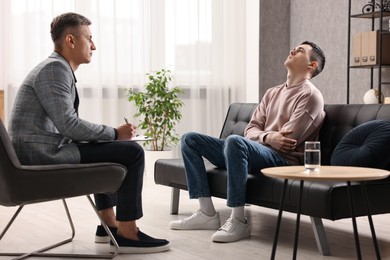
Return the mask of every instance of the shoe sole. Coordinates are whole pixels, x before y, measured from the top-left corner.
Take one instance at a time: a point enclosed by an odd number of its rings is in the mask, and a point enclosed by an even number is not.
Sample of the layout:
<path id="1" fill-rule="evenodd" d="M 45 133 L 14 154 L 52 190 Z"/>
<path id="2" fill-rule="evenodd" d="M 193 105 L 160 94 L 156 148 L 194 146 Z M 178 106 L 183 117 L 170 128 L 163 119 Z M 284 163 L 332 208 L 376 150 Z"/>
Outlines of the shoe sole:
<path id="1" fill-rule="evenodd" d="M 223 243 L 227 243 L 234 242 L 247 238 L 251 236 L 250 230 L 246 232 L 245 233 L 245 234 L 239 237 L 226 236 L 218 238 L 216 238 L 212 237 L 212 242 Z"/>
<path id="2" fill-rule="evenodd" d="M 218 230 L 220 227 L 220 225 L 216 226 L 209 226 L 201 225 L 199 226 L 186 227 L 176 226 L 171 226 L 169 227 L 173 230 Z"/>
<path id="3" fill-rule="evenodd" d="M 95 236 L 95 243 L 109 243 L 110 241 L 110 237 L 108 236 Z"/>
<path id="4" fill-rule="evenodd" d="M 167 244 L 167 245 L 156 247 L 119 247 L 118 253 L 123 254 L 142 254 L 155 253 L 164 252 L 170 250 L 170 244 Z M 110 245 L 110 253 L 114 253 L 115 251 L 115 247 L 112 245 Z"/>
<path id="5" fill-rule="evenodd" d="M 170 228 L 174 230 L 217 230 L 221 227 L 220 222 L 216 223 L 206 223 L 195 225 L 191 225 L 183 226 L 179 224 L 174 223 L 169 225 Z"/>

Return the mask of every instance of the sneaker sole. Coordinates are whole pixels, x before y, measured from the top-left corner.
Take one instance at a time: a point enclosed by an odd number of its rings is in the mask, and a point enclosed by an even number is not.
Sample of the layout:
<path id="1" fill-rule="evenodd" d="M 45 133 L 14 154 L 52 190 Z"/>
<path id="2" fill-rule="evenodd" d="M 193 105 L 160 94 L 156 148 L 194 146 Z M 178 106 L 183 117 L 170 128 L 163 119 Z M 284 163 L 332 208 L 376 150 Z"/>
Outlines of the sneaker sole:
<path id="1" fill-rule="evenodd" d="M 110 241 L 110 237 L 108 236 L 95 236 L 95 243 L 109 243 Z"/>
<path id="2" fill-rule="evenodd" d="M 230 236 L 216 237 L 213 236 L 212 239 L 213 242 L 221 243 L 225 243 L 234 242 L 247 238 L 251 236 L 250 229 L 243 234 L 243 235 L 236 237 Z"/>
<path id="3" fill-rule="evenodd" d="M 171 226 L 169 227 L 173 230 L 218 230 L 220 227 L 219 223 L 218 225 L 207 226 L 207 225 L 192 226 L 188 227 L 176 226 Z"/>
<path id="4" fill-rule="evenodd" d="M 155 253 L 164 252 L 170 250 L 170 244 L 167 244 L 167 245 L 156 247 L 119 247 L 118 253 L 123 254 L 142 254 Z M 110 245 L 110 253 L 114 253 L 115 251 L 115 247 L 112 245 Z"/>

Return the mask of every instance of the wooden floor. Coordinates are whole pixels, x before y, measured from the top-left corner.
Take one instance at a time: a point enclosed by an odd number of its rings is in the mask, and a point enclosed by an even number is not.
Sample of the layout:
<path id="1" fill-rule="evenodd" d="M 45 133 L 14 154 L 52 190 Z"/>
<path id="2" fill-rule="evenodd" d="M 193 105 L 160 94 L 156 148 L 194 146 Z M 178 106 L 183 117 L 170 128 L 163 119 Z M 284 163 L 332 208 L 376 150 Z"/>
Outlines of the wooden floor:
<path id="1" fill-rule="evenodd" d="M 168 228 L 168 222 L 188 216 L 197 208 L 197 202 L 188 199 L 188 193 L 182 190 L 179 215 L 169 215 L 170 188 L 163 186 L 158 186 L 153 183 L 153 176 L 147 174 L 143 193 L 144 217 L 137 223 L 141 230 L 150 235 L 167 239 L 171 241 L 171 250 L 164 253 L 141 255 L 120 255 L 115 259 L 149 259 L 153 260 L 164 259 L 179 259 L 184 260 L 207 259 L 239 260 L 254 259 L 269 259 L 271 251 L 277 211 L 255 206 L 247 206 L 246 211 L 251 227 L 251 238 L 233 243 L 226 244 L 212 243 L 210 238 L 214 231 L 173 231 Z M 20 216 L 0 243 L 0 252 L 33 250 L 69 236 L 70 232 L 62 206 L 61 201 L 47 203 L 43 203 L 25 207 Z M 328 260 L 339 259 L 356 259 L 351 220 L 331 221 L 324 221 L 332 256 L 322 256 L 318 253 L 308 216 L 302 216 L 298 255 L 298 259 L 324 259 Z M 109 246 L 93 244 L 94 234 L 98 220 L 85 197 L 80 197 L 68 200 L 69 207 L 75 223 L 76 235 L 74 242 L 64 246 L 54 251 L 85 253 L 106 252 Z M 291 259 L 292 253 L 295 218 L 295 214 L 285 213 L 282 225 L 276 259 Z M 379 215 L 374 218 L 382 259 L 390 259 L 390 215 Z M 358 223 L 363 259 L 375 259 L 367 218 L 358 218 Z M 15 208 L 0 207 L 0 229 L 4 227 L 15 210 Z M 228 218 L 230 211 L 226 208 L 224 200 L 214 199 L 215 205 L 220 214 L 223 221 Z M 0 259 L 12 259 L 9 257 L 0 257 Z"/>

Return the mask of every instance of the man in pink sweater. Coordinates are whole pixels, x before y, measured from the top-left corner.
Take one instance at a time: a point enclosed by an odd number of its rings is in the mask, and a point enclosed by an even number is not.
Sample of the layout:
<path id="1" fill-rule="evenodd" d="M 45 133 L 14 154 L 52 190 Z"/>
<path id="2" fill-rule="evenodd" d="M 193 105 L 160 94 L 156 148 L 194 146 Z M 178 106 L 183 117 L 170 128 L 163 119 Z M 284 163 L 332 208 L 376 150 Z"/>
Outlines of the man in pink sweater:
<path id="1" fill-rule="evenodd" d="M 223 140 L 193 132 L 185 134 L 182 138 L 182 151 L 190 197 L 199 199 L 200 208 L 196 213 L 182 220 L 172 221 L 169 226 L 173 229 L 187 230 L 204 229 L 213 229 L 217 230 L 212 237 L 213 242 L 232 242 L 250 236 L 250 228 L 244 211 L 247 177 L 248 173 L 259 174 L 260 169 L 268 167 L 303 164 L 304 141 L 316 140 L 325 117 L 323 97 L 320 91 L 309 81 L 323 70 L 325 63 L 325 56 L 322 50 L 314 43 L 306 41 L 291 51 L 284 64 L 287 70 L 287 81 L 280 85 L 269 89 L 263 97 L 245 130 L 244 136 L 232 135 Z M 218 167 L 226 168 L 228 173 L 227 194 L 227 205 L 232 208 L 231 216 L 221 228 L 219 215 L 215 210 L 211 198 L 203 157 Z"/>

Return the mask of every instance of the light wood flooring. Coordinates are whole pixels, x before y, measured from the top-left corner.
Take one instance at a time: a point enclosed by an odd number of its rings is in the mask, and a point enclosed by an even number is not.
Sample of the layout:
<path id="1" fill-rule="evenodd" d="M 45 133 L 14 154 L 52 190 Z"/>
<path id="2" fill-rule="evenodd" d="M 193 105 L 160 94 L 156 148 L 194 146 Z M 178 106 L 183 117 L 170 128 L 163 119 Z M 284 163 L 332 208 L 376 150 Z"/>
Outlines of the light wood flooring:
<path id="1" fill-rule="evenodd" d="M 179 215 L 169 215 L 170 197 L 170 188 L 163 186 L 158 186 L 153 183 L 153 176 L 146 174 L 143 195 L 144 217 L 137 223 L 141 230 L 150 235 L 167 239 L 171 241 L 171 250 L 164 253 L 141 255 L 119 255 L 114 259 L 149 259 L 153 260 L 164 259 L 179 259 L 186 260 L 209 259 L 238 260 L 255 259 L 269 259 L 273 240 L 277 211 L 256 206 L 247 206 L 246 213 L 251 225 L 251 238 L 237 242 L 226 244 L 212 243 L 210 238 L 214 231 L 173 231 L 168 228 L 168 222 L 174 220 L 188 216 L 197 209 L 197 201 L 189 200 L 187 192 L 182 191 L 179 211 Z M 0 251 L 31 251 L 69 236 L 70 232 L 61 201 L 26 206 L 22 211 L 20 216 L 0 243 Z M 318 254 L 309 218 L 303 215 L 301 222 L 298 259 L 317 260 L 356 259 L 351 220 L 347 219 L 333 222 L 324 219 L 324 223 L 332 254 L 331 256 L 323 256 Z M 103 252 L 108 250 L 108 246 L 93 243 L 94 234 L 98 220 L 85 197 L 67 199 L 76 229 L 76 236 L 73 242 L 54 251 L 85 253 Z M 295 227 L 295 214 L 284 213 L 276 259 L 291 259 Z M 373 218 L 377 233 L 382 259 L 390 259 L 390 215 L 378 215 Z M 375 259 L 367 218 L 358 218 L 358 223 L 363 259 Z M 0 207 L 0 228 L 3 229 L 16 208 Z M 220 212 L 222 221 L 226 220 L 231 212 L 226 208 L 224 200 L 214 199 L 216 209 Z M 11 257 L 0 257 L 0 259 L 11 259 Z"/>

